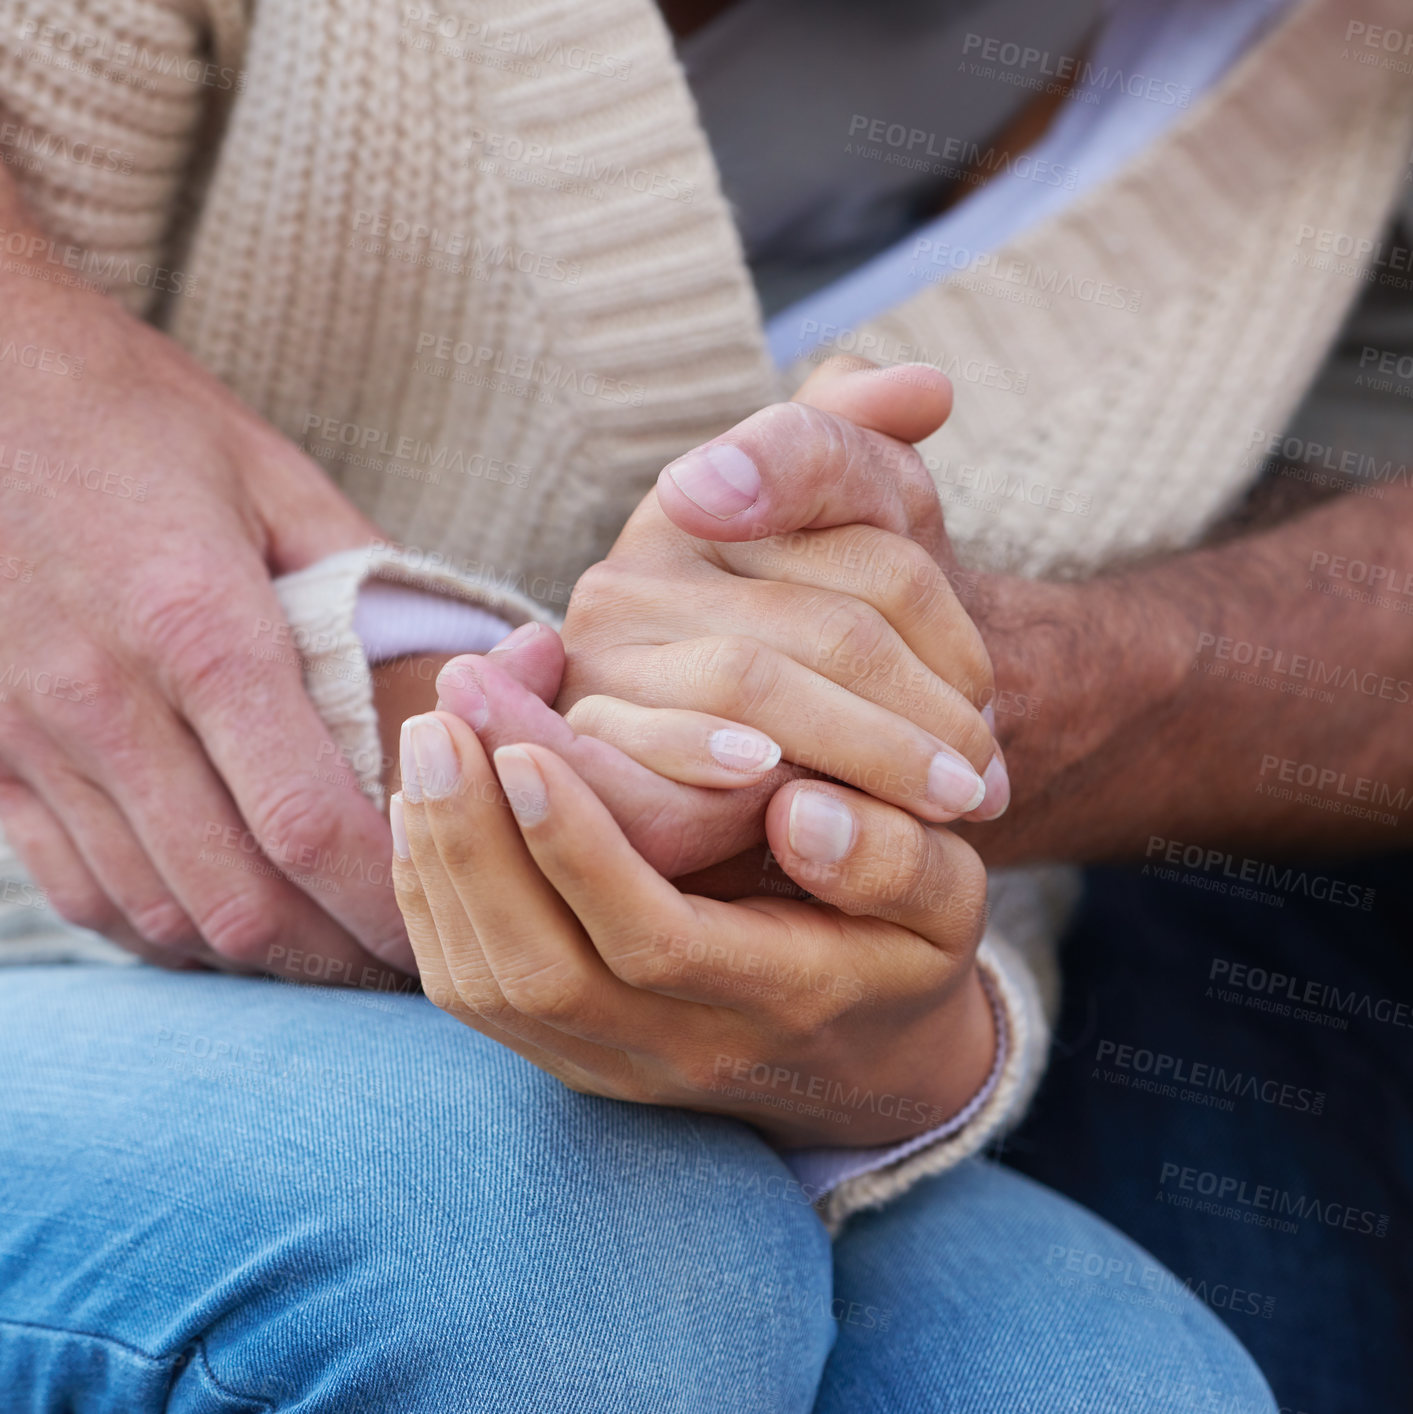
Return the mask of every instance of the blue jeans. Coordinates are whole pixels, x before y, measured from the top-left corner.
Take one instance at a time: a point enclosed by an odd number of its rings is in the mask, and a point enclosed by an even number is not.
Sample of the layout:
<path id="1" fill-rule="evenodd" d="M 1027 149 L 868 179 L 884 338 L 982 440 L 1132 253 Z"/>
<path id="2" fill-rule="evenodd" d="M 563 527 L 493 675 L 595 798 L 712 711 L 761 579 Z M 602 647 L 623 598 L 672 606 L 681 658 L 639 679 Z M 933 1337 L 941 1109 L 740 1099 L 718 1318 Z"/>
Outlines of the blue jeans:
<path id="1" fill-rule="evenodd" d="M 1093 1215 L 1025 1178 L 977 1161 L 922 1184 L 883 1212 L 856 1217 L 834 1247 L 780 1160 L 749 1128 L 724 1119 L 581 1097 L 414 997 L 320 992 L 269 982 L 102 967 L 26 967 L 0 971 L 0 1404 L 6 1413 L 207 1414 L 505 1411 L 528 1414 L 940 1411 L 1214 1411 L 1268 1414 L 1275 1408 L 1262 1378 L 1229 1332 L 1145 1253 Z"/>
<path id="2" fill-rule="evenodd" d="M 1204 887 L 1230 880 L 1179 869 L 1175 880 L 1132 869 L 1093 870 L 1063 953 L 1066 1003 L 1049 1072 L 1031 1116 L 1009 1143 L 1007 1162 L 1113 1221 L 1192 1285 L 1250 1348 L 1289 1414 L 1353 1414 L 1409 1408 L 1413 1376 L 1413 967 L 1413 857 L 1403 856 L 1305 865 L 1306 876 L 1341 882 L 1341 896 L 1374 903 L 1368 911 L 1294 889 L 1258 901 Z M 1205 1084 L 1173 1082 L 1179 1060 L 1186 1075 L 1205 1065 Z"/>

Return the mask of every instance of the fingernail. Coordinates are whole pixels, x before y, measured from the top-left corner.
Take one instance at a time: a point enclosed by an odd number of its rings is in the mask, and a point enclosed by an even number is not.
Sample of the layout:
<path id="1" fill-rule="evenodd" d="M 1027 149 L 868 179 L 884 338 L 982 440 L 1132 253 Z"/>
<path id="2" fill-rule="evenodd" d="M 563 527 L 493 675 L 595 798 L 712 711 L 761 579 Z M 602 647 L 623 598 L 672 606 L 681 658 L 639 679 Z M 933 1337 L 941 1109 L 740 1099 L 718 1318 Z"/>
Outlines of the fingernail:
<path id="1" fill-rule="evenodd" d="M 708 746 L 711 756 L 720 764 L 728 769 L 758 773 L 772 769 L 781 760 L 781 748 L 770 738 L 758 732 L 738 728 L 714 730 L 708 737 Z"/>
<path id="2" fill-rule="evenodd" d="M 978 812 L 977 818 L 982 821 L 989 821 L 1000 817 L 1010 804 L 1011 790 L 1008 772 L 1003 755 L 998 751 L 987 766 L 983 776 L 986 790 L 984 807 Z"/>
<path id="3" fill-rule="evenodd" d="M 981 710 L 980 714 L 994 737 L 996 733 L 996 716 L 994 702 L 988 702 Z"/>
<path id="4" fill-rule="evenodd" d="M 395 856 L 399 859 L 406 860 L 410 858 L 410 846 L 406 832 L 403 808 L 403 797 L 401 793 L 394 793 L 389 800 L 389 819 Z"/>
<path id="5" fill-rule="evenodd" d="M 761 488 L 760 473 L 750 457 L 732 443 L 718 443 L 694 451 L 666 467 L 667 473 L 682 494 L 713 517 L 724 520 L 738 515 L 757 501 Z"/>
<path id="6" fill-rule="evenodd" d="M 548 813 L 547 793 L 544 781 L 537 765 L 528 753 L 517 747 L 505 747 L 494 752 L 494 762 L 500 782 L 516 820 L 522 827 L 531 827 L 541 822 Z"/>
<path id="7" fill-rule="evenodd" d="M 927 794 L 930 800 L 942 810 L 960 815 L 975 810 L 986 796 L 986 784 L 965 759 L 945 747 L 935 754 L 929 768 L 927 782 Z"/>
<path id="8" fill-rule="evenodd" d="M 836 797 L 819 790 L 800 789 L 792 799 L 787 824 L 787 838 L 792 850 L 806 860 L 818 863 L 831 863 L 842 859 L 852 846 L 855 833 L 854 813 Z"/>
<path id="9" fill-rule="evenodd" d="M 406 800 L 415 803 L 420 803 L 422 799 L 418 778 L 418 769 L 411 737 L 411 718 L 403 722 L 400 732 L 399 755 L 399 765 L 402 792 Z"/>
<path id="10" fill-rule="evenodd" d="M 407 788 L 408 778 L 406 774 L 407 748 L 410 741 L 419 800 L 423 796 L 432 800 L 442 799 L 452 794 L 459 783 L 460 773 L 459 762 L 447 728 L 434 715 L 423 715 L 409 719 L 404 725 L 403 746 L 404 792 L 412 799 L 412 794 Z"/>
<path id="11" fill-rule="evenodd" d="M 491 653 L 510 651 L 526 642 L 540 631 L 542 626 L 537 622 L 532 621 L 522 625 L 507 635 L 490 650 Z"/>
<path id="12" fill-rule="evenodd" d="M 453 660 L 442 669 L 437 678 L 437 709 L 451 712 L 466 721 L 477 732 L 485 726 L 489 714 L 485 694 L 472 669 Z"/>

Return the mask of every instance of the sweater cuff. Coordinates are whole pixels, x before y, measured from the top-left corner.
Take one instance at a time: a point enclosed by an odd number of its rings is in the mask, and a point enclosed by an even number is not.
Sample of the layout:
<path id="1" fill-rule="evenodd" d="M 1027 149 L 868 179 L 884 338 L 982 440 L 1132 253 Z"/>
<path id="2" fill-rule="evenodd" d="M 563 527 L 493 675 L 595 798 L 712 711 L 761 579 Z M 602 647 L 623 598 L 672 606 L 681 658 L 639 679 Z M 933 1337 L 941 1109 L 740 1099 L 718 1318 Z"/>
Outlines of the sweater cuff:
<path id="1" fill-rule="evenodd" d="M 494 618 L 512 629 L 532 620 L 558 628 L 558 620 L 536 602 L 485 577 L 469 575 L 390 545 L 377 544 L 334 554 L 300 571 L 275 579 L 274 587 L 288 625 L 288 634 L 276 627 L 271 655 L 283 655 L 291 647 L 297 652 L 306 689 L 340 754 L 355 774 L 364 793 L 381 810 L 385 803 L 381 780 L 382 759 L 369 658 L 355 625 L 361 588 L 370 581 L 426 592 L 490 612 L 476 618 L 483 626 Z M 421 651 L 435 651 L 442 643 L 425 641 L 418 645 Z M 466 626 L 466 617 L 453 615 L 448 623 Z"/>
<path id="2" fill-rule="evenodd" d="M 840 1179 L 813 1201 L 830 1232 L 837 1232 L 852 1213 L 885 1205 L 923 1179 L 953 1168 L 1018 1122 L 1032 1098 L 1042 1072 L 1049 1043 L 1049 1032 L 1031 971 L 1003 939 L 988 932 L 978 952 L 977 965 L 998 1014 L 998 1033 L 1004 1036 L 1004 1054 L 999 1056 L 999 1072 L 967 1110 L 971 1112 L 963 1124 L 948 1123 L 933 1135 L 922 1136 L 883 1156 L 879 1165 Z"/>

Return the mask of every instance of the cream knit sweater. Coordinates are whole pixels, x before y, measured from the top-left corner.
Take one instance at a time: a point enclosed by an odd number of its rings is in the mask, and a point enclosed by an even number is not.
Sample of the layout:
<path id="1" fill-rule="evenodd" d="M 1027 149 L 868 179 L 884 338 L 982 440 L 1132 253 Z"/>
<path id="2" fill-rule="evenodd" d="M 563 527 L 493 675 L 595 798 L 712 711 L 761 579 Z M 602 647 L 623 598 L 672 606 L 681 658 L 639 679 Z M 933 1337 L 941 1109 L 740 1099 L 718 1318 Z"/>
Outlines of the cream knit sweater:
<path id="1" fill-rule="evenodd" d="M 599 557 L 663 463 L 780 394 L 737 239 L 667 33 L 651 0 L 443 0 L 433 33 L 372 0 L 14 0 L 0 30 L 0 103 L 31 139 L 17 176 L 55 251 L 163 326 L 266 418 L 317 456 L 351 497 L 410 552 L 391 572 L 416 577 L 422 568 L 547 617 L 561 612 L 576 574 Z M 963 560 L 1037 575 L 1089 572 L 1122 556 L 1191 543 L 1253 479 L 1262 441 L 1283 428 L 1365 278 L 1386 278 L 1376 242 L 1405 171 L 1413 125 L 1413 92 L 1404 65 L 1361 37 L 1402 17 L 1398 0 L 1306 0 L 1212 93 L 1114 179 L 1015 241 L 986 267 L 930 288 L 864 329 L 886 358 L 967 356 L 1025 372 L 1025 395 L 963 383 L 952 422 L 924 445 Z M 956 1139 L 835 1191 L 827 1213 L 834 1221 L 972 1153 L 1021 1112 L 1041 1070 L 1047 1035 L 1035 981 L 1053 995 L 1052 946 L 1068 880 L 1031 871 L 999 881 L 984 957 L 1007 1007 L 1012 1056 L 986 1110 Z M 341 565 L 342 597 L 300 583 L 284 591 L 292 615 L 351 623 L 351 576 Z M 372 702 L 365 686 L 324 707 L 342 734 L 367 733 Z M 105 165 L 73 160 L 80 140 L 117 154 Z"/>

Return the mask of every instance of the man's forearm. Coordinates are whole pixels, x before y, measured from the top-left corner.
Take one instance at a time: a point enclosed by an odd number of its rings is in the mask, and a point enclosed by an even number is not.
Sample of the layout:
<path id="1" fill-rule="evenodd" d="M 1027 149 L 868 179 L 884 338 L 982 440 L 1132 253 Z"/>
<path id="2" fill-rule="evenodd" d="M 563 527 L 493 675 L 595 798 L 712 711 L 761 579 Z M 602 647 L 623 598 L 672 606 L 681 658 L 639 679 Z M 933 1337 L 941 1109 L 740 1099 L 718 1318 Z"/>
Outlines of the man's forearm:
<path id="1" fill-rule="evenodd" d="M 1382 487 L 1382 498 L 1345 496 L 1259 534 L 1079 584 L 1058 585 L 987 576 L 973 607 L 997 666 L 999 736 L 1007 754 L 1016 796 L 1006 819 L 965 832 L 993 866 L 1039 859 L 1089 860 L 1141 856 L 1152 837 L 1266 853 L 1359 852 L 1394 846 L 1413 831 L 1413 492 Z"/>

